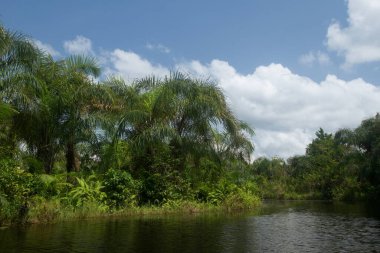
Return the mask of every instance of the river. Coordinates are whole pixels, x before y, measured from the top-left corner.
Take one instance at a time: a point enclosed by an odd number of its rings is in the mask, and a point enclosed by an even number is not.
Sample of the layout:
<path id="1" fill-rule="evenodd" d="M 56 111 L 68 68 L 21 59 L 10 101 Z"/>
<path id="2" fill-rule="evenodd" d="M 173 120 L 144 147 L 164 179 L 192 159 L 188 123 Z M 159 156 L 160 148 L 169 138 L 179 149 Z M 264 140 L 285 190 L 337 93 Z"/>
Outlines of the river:
<path id="1" fill-rule="evenodd" d="M 363 204 L 351 204 L 310 201 L 266 201 L 257 212 L 231 215 L 223 214 L 178 215 L 90 219 L 85 221 L 74 221 L 48 225 L 32 225 L 25 228 L 4 228 L 0 230 L 0 253 L 13 252 L 17 253 L 26 252 L 166 252 L 176 252 L 180 253 L 193 252 L 323 252 L 380 252 L 380 214 L 379 209 L 371 208 Z"/>

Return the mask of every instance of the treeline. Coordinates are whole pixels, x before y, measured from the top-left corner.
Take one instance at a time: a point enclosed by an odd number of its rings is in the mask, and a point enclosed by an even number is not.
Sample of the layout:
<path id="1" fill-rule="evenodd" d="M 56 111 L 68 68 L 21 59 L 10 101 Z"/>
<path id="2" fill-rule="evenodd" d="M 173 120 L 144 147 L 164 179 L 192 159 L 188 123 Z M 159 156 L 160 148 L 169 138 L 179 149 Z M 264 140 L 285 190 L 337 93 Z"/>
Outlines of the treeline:
<path id="1" fill-rule="evenodd" d="M 83 56 L 71 56 L 65 59 L 55 60 L 49 55 L 41 51 L 25 36 L 0 27 L 0 222 L 21 221 L 31 217 L 41 219 L 63 215 L 61 210 L 110 212 L 128 207 L 149 206 L 177 206 L 185 203 L 195 205 L 202 203 L 213 205 L 224 205 L 228 208 L 246 208 L 257 204 L 258 200 L 253 191 L 254 187 L 250 181 L 236 181 L 230 175 L 232 171 L 248 166 L 253 147 L 249 137 L 254 133 L 248 125 L 236 118 L 229 108 L 221 91 L 213 82 L 195 79 L 180 73 L 174 73 L 162 79 L 149 77 L 128 84 L 118 77 L 108 77 L 101 81 L 96 81 L 102 71 L 94 58 Z"/>
<path id="2" fill-rule="evenodd" d="M 254 161 L 252 168 L 252 173 L 257 175 L 256 180 L 263 190 L 263 196 L 267 198 L 294 199 L 314 199 L 337 200 L 380 200 L 380 116 L 378 113 L 375 117 L 364 120 L 355 130 L 346 129 L 342 129 L 333 134 L 326 133 L 321 128 L 316 134 L 316 138 L 307 147 L 305 155 L 292 157 L 286 161 L 279 158 L 267 159 L 269 158 L 260 158 Z"/>

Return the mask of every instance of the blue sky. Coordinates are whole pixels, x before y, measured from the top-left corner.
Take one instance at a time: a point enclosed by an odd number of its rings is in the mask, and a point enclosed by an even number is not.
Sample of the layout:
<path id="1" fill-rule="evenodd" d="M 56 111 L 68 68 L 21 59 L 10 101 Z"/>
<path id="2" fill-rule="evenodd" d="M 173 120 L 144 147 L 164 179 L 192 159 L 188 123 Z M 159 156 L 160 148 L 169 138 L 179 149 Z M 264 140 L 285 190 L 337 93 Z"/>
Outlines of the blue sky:
<path id="1" fill-rule="evenodd" d="M 87 54 L 97 57 L 105 69 L 105 74 L 117 74 L 129 79 L 151 74 L 164 75 L 171 70 L 178 69 L 198 76 L 214 78 L 225 91 L 231 106 L 241 118 L 254 126 L 256 130 L 255 142 L 257 149 L 256 155 L 279 156 L 285 157 L 303 152 L 306 144 L 312 139 L 315 131 L 321 126 L 331 132 L 343 127 L 356 127 L 363 118 L 374 115 L 380 108 L 380 90 L 380 21 L 377 17 L 380 12 L 379 0 L 325 0 L 311 1 L 289 0 L 185 1 L 141 0 L 120 1 L 80 0 L 53 1 L 1 0 L 0 20 L 6 28 L 22 32 L 32 37 L 39 46 L 52 53 L 58 58 L 74 53 Z"/>
<path id="2" fill-rule="evenodd" d="M 346 9 L 344 0 L 331 0 L 309 1 L 290 0 L 282 1 L 275 0 L 205 1 L 165 1 L 161 0 L 149 1 L 91 1 L 87 0 L 77 1 L 26 1 L 4 0 L 0 13 L 0 20 L 9 28 L 21 31 L 35 38 L 51 45 L 58 50 L 62 50 L 62 42 L 81 35 L 91 39 L 95 48 L 111 49 L 120 48 L 133 51 L 146 57 L 151 61 L 167 65 L 172 65 L 184 59 L 195 59 L 205 62 L 218 58 L 227 61 L 243 73 L 248 73 L 258 66 L 277 62 L 317 79 L 322 79 L 329 72 L 327 68 L 312 69 L 301 66 L 298 61 L 299 56 L 310 51 L 326 50 L 323 44 L 327 28 L 334 19 L 344 23 L 346 19 Z M 146 49 L 146 43 L 163 45 L 170 49 L 170 54 L 164 54 Z"/>

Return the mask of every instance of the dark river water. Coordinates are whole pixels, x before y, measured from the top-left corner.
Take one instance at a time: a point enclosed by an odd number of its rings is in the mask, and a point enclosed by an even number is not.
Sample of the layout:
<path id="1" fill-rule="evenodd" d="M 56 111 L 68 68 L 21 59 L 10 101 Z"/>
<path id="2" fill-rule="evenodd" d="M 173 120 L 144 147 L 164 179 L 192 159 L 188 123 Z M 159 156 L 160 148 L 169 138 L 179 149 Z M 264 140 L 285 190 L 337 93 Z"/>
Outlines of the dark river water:
<path id="1" fill-rule="evenodd" d="M 85 221 L 66 222 L 50 225 L 33 225 L 26 228 L 4 228 L 0 230 L 0 252 L 143 252 L 176 252 L 180 253 L 193 252 L 380 252 L 380 214 L 378 208 L 370 208 L 362 204 L 350 204 L 307 201 L 288 201 L 284 202 L 275 201 L 264 203 L 262 208 L 255 213 L 228 215 L 217 214 L 180 216 L 133 217 L 102 219 L 93 219 Z"/>

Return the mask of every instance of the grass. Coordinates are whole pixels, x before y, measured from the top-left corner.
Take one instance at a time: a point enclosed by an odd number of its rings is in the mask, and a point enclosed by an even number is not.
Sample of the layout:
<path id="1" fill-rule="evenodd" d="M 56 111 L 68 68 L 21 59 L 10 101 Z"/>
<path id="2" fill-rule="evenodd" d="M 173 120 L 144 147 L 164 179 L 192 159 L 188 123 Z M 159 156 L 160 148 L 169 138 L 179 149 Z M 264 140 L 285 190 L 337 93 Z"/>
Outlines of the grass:
<path id="1" fill-rule="evenodd" d="M 194 215 L 207 213 L 240 212 L 246 210 L 250 210 L 260 205 L 260 200 L 256 197 L 251 198 L 246 196 L 240 197 L 235 195 L 218 205 L 214 205 L 209 203 L 202 203 L 194 201 L 184 200 L 170 200 L 161 206 L 153 206 L 129 207 L 117 210 L 108 210 L 93 202 L 86 202 L 83 206 L 75 208 L 63 205 L 57 200 L 50 200 L 42 202 L 36 202 L 30 206 L 30 208 L 27 219 L 27 223 L 36 224 L 41 224 L 55 223 L 63 221 L 89 219 L 93 218 L 125 216 L 178 215 Z"/>

